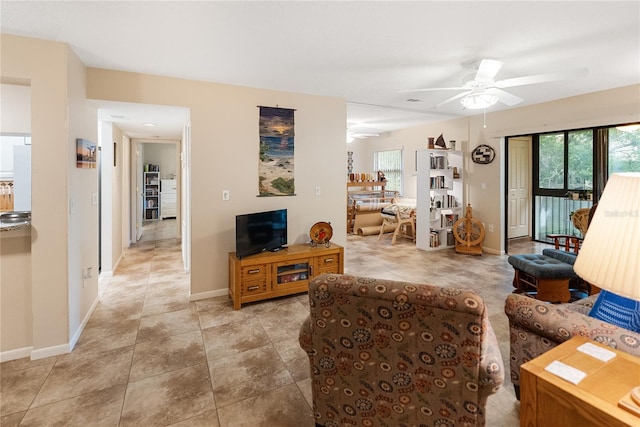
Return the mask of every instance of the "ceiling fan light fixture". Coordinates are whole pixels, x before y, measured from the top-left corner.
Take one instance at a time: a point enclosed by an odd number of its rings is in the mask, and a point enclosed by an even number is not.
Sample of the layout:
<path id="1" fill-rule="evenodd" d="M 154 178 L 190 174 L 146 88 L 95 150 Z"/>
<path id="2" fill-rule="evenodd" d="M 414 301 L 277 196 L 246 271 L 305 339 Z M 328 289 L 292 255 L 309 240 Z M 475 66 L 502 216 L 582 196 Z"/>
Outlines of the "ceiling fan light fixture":
<path id="1" fill-rule="evenodd" d="M 500 98 L 496 95 L 485 93 L 473 93 L 466 96 L 461 99 L 461 103 L 464 108 L 471 109 L 484 109 L 493 106 Z"/>

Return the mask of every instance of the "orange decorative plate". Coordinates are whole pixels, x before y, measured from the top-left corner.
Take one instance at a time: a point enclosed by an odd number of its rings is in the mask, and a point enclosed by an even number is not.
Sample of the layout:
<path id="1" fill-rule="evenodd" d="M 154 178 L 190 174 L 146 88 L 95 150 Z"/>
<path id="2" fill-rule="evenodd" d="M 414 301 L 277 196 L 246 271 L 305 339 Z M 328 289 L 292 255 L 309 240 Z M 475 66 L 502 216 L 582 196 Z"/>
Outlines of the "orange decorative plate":
<path id="1" fill-rule="evenodd" d="M 332 238 L 333 230 L 331 224 L 328 222 L 317 222 L 312 226 L 310 230 L 311 246 L 315 246 L 321 244 L 325 244 L 327 247 L 330 246 L 330 239 Z"/>

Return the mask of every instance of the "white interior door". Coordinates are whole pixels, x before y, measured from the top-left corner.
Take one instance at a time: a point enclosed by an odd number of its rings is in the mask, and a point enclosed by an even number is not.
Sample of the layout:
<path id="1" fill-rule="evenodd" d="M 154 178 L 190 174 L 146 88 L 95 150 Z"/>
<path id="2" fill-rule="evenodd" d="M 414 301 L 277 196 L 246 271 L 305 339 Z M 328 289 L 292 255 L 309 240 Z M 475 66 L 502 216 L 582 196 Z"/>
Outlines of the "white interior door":
<path id="1" fill-rule="evenodd" d="M 524 137 L 522 138 L 509 138 L 508 142 L 509 162 L 508 168 L 509 172 L 508 177 L 508 238 L 513 238 L 529 236 L 530 211 L 530 162 L 529 157 L 531 142 L 531 137 Z"/>

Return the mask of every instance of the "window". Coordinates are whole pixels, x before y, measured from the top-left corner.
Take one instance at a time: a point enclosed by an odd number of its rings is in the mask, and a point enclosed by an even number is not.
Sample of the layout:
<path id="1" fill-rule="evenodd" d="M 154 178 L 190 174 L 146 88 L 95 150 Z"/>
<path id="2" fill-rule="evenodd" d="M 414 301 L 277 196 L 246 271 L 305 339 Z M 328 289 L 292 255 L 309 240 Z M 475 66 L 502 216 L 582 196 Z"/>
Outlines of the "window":
<path id="1" fill-rule="evenodd" d="M 568 132 L 568 170 L 567 177 L 568 181 L 567 186 L 568 190 L 593 190 L 593 159 L 594 145 L 593 130 L 587 130 Z"/>
<path id="2" fill-rule="evenodd" d="M 593 129 L 573 131 L 539 135 L 537 155 L 538 161 L 538 183 L 537 188 L 541 190 L 561 190 L 559 194 L 564 196 L 570 190 L 591 190 L 593 185 L 593 148 L 594 144 Z"/>
<path id="3" fill-rule="evenodd" d="M 386 190 L 397 191 L 402 195 L 402 179 L 403 175 L 402 158 L 402 150 L 390 150 L 386 151 L 382 151 L 374 152 L 374 172 L 382 171 L 385 175 L 387 183 Z"/>
<path id="4" fill-rule="evenodd" d="M 628 127 L 621 127 L 619 128 L 612 128 L 608 129 L 608 170 L 609 174 L 620 172 L 636 172 L 640 171 L 640 129 L 633 130 Z"/>
<path id="5" fill-rule="evenodd" d="M 564 189 L 564 177 L 565 173 L 564 160 L 564 134 L 554 134 L 540 135 L 539 140 L 539 171 L 538 176 L 539 188 L 550 189 Z"/>
<path id="6" fill-rule="evenodd" d="M 578 234 L 570 219 L 573 211 L 580 208 L 592 206 L 592 194 L 594 179 L 594 129 L 586 129 L 585 130 L 567 131 L 542 134 L 534 136 L 534 167 L 537 171 L 536 180 L 534 187 L 534 240 L 548 241 L 547 234 Z"/>

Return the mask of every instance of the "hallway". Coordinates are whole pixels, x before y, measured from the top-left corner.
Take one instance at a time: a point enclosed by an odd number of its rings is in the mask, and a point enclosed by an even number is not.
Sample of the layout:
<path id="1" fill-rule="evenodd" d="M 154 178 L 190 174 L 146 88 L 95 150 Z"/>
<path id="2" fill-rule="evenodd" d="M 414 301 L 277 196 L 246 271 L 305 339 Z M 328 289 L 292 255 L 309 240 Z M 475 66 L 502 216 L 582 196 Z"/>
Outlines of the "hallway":
<path id="1" fill-rule="evenodd" d="M 139 239 L 138 244 L 144 242 L 151 242 L 159 240 L 174 239 L 177 235 L 177 220 L 173 218 L 171 219 L 155 220 L 143 222 L 142 231 L 142 237 Z"/>

